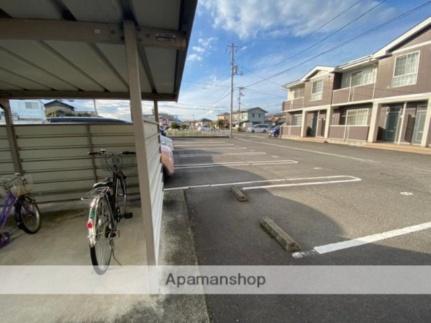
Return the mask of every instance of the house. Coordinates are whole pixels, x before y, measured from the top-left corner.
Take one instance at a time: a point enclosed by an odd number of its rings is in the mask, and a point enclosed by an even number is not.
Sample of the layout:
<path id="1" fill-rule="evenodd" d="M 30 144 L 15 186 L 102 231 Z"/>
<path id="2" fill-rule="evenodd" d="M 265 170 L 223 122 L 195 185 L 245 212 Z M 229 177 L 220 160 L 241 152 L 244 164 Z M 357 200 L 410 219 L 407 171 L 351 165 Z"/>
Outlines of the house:
<path id="1" fill-rule="evenodd" d="M 265 116 L 267 112 L 263 109 L 259 107 L 255 107 L 243 111 L 233 112 L 232 117 L 233 121 L 231 122 L 235 125 L 238 125 L 243 126 L 244 124 L 251 125 L 260 124 L 265 122 Z"/>
<path id="2" fill-rule="evenodd" d="M 266 124 L 277 125 L 283 124 L 286 120 L 286 114 L 284 113 L 277 113 L 273 114 L 267 114 L 265 118 L 265 122 Z"/>
<path id="3" fill-rule="evenodd" d="M 431 79 L 430 75 L 431 57 L 431 17 L 430 17 L 373 54 L 346 63 L 335 67 L 317 66 L 300 79 L 285 85 L 287 92 L 287 100 L 283 102 L 282 109 L 286 116 L 287 125 L 282 128 L 282 137 L 320 137 L 330 141 L 346 141 L 379 142 L 428 146 L 430 141 L 431 103 Z"/>
<path id="4" fill-rule="evenodd" d="M 201 127 L 212 127 L 213 123 L 213 121 L 209 119 L 205 118 L 204 118 L 197 120 L 187 121 L 187 123 L 190 129 L 197 129 Z"/>
<path id="5" fill-rule="evenodd" d="M 217 116 L 217 121 L 216 126 L 221 129 L 230 127 L 229 126 L 230 120 L 230 114 L 226 112 L 225 113 L 219 114 Z"/>
<path id="6" fill-rule="evenodd" d="M 54 117 L 71 116 L 75 116 L 75 107 L 72 106 L 59 100 L 54 100 L 44 104 L 46 117 Z"/>
<path id="7" fill-rule="evenodd" d="M 172 123 L 181 124 L 181 120 L 176 116 L 166 113 L 159 113 L 159 126 L 162 128 L 168 128 L 172 126 Z"/>
<path id="8" fill-rule="evenodd" d="M 92 117 L 97 116 L 95 112 L 91 111 L 76 111 L 75 107 L 59 100 L 54 100 L 44 104 L 45 110 L 45 114 L 47 118 L 54 117 L 75 116 L 79 116 Z"/>

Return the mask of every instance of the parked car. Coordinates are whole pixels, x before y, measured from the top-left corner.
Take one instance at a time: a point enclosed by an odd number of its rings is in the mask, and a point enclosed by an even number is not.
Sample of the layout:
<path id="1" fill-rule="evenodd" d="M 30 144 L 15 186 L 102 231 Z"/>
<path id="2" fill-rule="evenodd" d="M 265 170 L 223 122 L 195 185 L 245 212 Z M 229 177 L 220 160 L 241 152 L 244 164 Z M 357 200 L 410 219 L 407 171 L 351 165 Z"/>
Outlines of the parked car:
<path id="1" fill-rule="evenodd" d="M 165 145 L 169 147 L 172 151 L 174 151 L 174 147 L 172 139 L 168 138 L 167 136 L 162 133 L 161 132 L 160 139 L 161 145 Z"/>
<path id="2" fill-rule="evenodd" d="M 163 144 L 161 144 L 161 159 L 164 182 L 168 177 L 173 175 L 175 171 L 174 162 L 174 158 L 172 149 L 168 146 Z"/>
<path id="3" fill-rule="evenodd" d="M 266 133 L 270 130 L 270 126 L 266 124 L 256 124 L 258 125 L 253 125 L 253 126 L 248 128 L 248 132 L 257 133 Z"/>
<path id="4" fill-rule="evenodd" d="M 269 132 L 269 136 L 272 137 L 279 137 L 280 133 L 280 127 L 282 126 L 278 125 L 273 127 L 272 127 Z"/>

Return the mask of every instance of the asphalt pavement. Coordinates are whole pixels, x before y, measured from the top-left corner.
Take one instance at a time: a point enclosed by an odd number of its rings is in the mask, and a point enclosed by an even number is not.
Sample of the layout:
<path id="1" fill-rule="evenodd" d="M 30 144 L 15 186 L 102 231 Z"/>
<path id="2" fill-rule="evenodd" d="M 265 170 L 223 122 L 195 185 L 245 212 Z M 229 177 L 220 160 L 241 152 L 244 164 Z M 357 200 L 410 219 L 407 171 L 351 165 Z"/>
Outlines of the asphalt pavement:
<path id="1" fill-rule="evenodd" d="M 431 265 L 431 229 L 426 229 L 426 224 L 431 221 L 431 156 L 349 146 L 271 139 L 261 135 L 238 134 L 233 138 L 177 139 L 175 154 L 177 172 L 165 187 L 172 190 L 187 188 L 186 193 L 199 265 Z M 392 322 L 416 322 L 431 321 L 430 296 L 380 295 L 229 295 L 207 295 L 207 305 L 210 316 L 214 322 L 343 322 L 350 320 L 357 322 L 383 321 Z M 259 222 L 263 216 L 269 216 L 298 242 L 304 250 L 327 250 L 322 253 L 297 259 L 283 249 L 260 228 Z M 341 244 L 339 250 L 328 252 L 328 245 L 343 242 L 347 245 L 360 237 L 373 237 L 372 242 L 349 248 Z M 232 184 L 247 189 L 248 202 L 238 202 L 231 193 Z M 409 233 L 394 233 L 406 228 L 411 228 Z"/>

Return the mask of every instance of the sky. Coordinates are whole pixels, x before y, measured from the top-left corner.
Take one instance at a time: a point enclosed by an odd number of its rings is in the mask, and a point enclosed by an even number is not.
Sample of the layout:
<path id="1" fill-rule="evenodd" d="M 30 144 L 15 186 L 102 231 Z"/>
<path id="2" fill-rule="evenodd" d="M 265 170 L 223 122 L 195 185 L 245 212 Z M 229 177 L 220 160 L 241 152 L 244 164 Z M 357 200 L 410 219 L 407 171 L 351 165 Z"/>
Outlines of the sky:
<path id="1" fill-rule="evenodd" d="M 418 23 L 431 16 L 431 1 L 420 0 L 251 0 L 199 0 L 178 102 L 159 103 L 159 111 L 175 115 L 182 120 L 205 118 L 215 119 L 217 114 L 230 111 L 230 53 L 227 46 L 234 42 L 236 49 L 236 60 L 238 67 L 238 74 L 235 78 L 234 110 L 238 110 L 238 87 L 244 87 L 241 103 L 241 109 L 259 106 L 272 113 L 281 112 L 282 101 L 286 99 L 286 92 L 281 86 L 301 77 L 317 65 L 335 66 L 374 52 Z M 130 120 L 128 101 L 97 100 L 99 115 Z M 78 105 L 81 110 L 93 110 L 93 101 L 74 101 L 73 105 Z M 153 103 L 144 101 L 144 113 L 151 113 Z M 404 16 L 398 17 L 426 2 L 430 3 Z"/>

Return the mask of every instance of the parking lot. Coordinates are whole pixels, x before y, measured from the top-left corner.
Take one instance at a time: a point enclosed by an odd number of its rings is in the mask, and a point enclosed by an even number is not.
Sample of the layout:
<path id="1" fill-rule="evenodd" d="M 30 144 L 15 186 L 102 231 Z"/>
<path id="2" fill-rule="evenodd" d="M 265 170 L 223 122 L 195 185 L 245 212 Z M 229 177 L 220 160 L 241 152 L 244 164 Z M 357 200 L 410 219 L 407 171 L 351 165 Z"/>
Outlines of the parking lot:
<path id="1" fill-rule="evenodd" d="M 169 190 L 185 189 L 192 222 L 198 261 L 202 265 L 431 265 L 430 222 L 431 165 L 429 156 L 347 146 L 270 139 L 260 135 L 238 134 L 232 139 L 175 139 L 177 173 L 165 187 Z M 266 320 L 281 321 L 285 318 L 304 321 L 387 320 L 393 321 L 429 320 L 429 297 L 406 296 L 207 296 L 209 315 L 216 321 L 259 321 Z M 264 215 L 270 217 L 300 244 L 304 253 L 295 258 L 260 228 L 259 222 Z M 232 186 L 242 187 L 248 197 L 248 202 L 237 202 L 231 191 Z"/>

